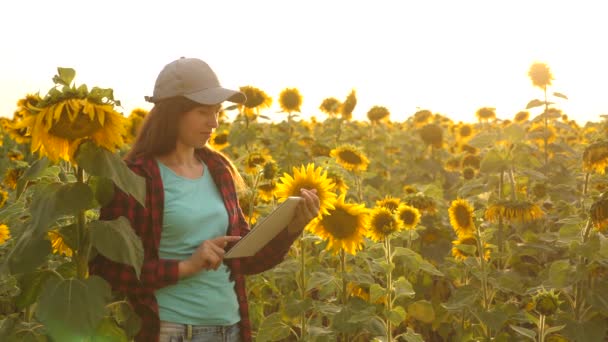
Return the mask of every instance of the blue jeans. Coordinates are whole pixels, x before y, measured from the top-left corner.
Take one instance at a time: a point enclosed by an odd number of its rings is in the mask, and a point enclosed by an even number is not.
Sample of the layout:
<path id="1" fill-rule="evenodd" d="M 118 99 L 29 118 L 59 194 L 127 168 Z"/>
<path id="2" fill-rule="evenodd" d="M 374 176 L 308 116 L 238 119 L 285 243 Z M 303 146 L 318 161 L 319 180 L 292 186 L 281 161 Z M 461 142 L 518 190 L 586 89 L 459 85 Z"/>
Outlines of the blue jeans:
<path id="1" fill-rule="evenodd" d="M 190 325 L 161 321 L 160 330 L 160 342 L 241 342 L 239 324 L 237 323 L 231 326 L 212 326 Z"/>

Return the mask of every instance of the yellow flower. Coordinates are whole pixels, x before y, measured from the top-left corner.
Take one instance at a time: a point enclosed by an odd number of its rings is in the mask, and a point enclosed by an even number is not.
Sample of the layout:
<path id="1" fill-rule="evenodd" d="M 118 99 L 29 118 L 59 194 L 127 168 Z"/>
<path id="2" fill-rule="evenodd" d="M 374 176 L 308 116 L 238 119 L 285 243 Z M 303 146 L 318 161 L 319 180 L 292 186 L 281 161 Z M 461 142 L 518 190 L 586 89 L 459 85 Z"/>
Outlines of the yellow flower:
<path id="1" fill-rule="evenodd" d="M 3 184 L 8 188 L 13 190 L 16 189 L 18 179 L 23 175 L 25 169 L 20 167 L 16 168 L 9 168 L 6 172 L 3 180 Z"/>
<path id="2" fill-rule="evenodd" d="M 357 103 L 356 93 L 354 89 L 353 88 L 341 107 L 341 114 L 342 118 L 346 120 L 350 120 L 352 117 L 352 113 Z"/>
<path id="3" fill-rule="evenodd" d="M 586 147 L 583 153 L 583 170 L 590 172 L 595 172 L 599 174 L 605 174 L 605 170 L 608 165 L 608 141 L 601 141 L 592 144 Z"/>
<path id="4" fill-rule="evenodd" d="M 138 134 L 148 113 L 146 110 L 140 108 L 136 108 L 130 114 L 126 121 L 126 127 L 124 139 L 126 144 L 130 144 L 134 141 Z"/>
<path id="5" fill-rule="evenodd" d="M 334 187 L 331 191 L 342 194 L 346 194 L 346 193 L 349 188 L 341 174 L 334 172 L 330 170 L 329 172 L 328 170 L 328 178 L 334 183 Z"/>
<path id="6" fill-rule="evenodd" d="M 245 161 L 245 171 L 250 174 L 255 175 L 263 168 L 266 163 L 272 160 L 272 156 L 259 152 L 251 152 L 247 157 Z"/>
<path id="7" fill-rule="evenodd" d="M 452 226 L 458 237 L 469 236 L 475 234 L 475 227 L 474 220 L 473 209 L 467 201 L 463 199 L 457 199 L 452 202 L 450 207 L 448 210 L 450 222 Z"/>
<path id="8" fill-rule="evenodd" d="M 1 208 L 5 205 L 7 201 L 9 196 L 8 192 L 0 188 L 0 208 Z"/>
<path id="9" fill-rule="evenodd" d="M 531 65 L 528 74 L 534 86 L 544 89 L 548 86 L 550 86 L 553 79 L 553 76 L 548 66 L 544 63 L 536 62 Z"/>
<path id="10" fill-rule="evenodd" d="M 301 196 L 300 189 L 315 189 L 320 202 L 320 214 L 329 214 L 329 209 L 334 209 L 333 204 L 336 200 L 336 195 L 332 190 L 335 185 L 327 175 L 327 171 L 323 171 L 321 167 L 315 168 L 314 163 L 310 163 L 305 166 L 302 165 L 299 169 L 293 166 L 293 176 L 286 173 L 280 179 L 275 195 L 278 198 L 283 200 L 290 196 Z"/>
<path id="11" fill-rule="evenodd" d="M 591 220 L 595 228 L 602 232 L 606 231 L 608 227 L 608 193 L 604 193 L 598 200 L 593 203 L 590 209 L 590 214 Z"/>
<path id="12" fill-rule="evenodd" d="M 405 203 L 418 209 L 422 213 L 431 214 L 435 214 L 437 210 L 435 200 L 431 197 L 417 192 L 412 194 L 406 198 Z"/>
<path id="13" fill-rule="evenodd" d="M 470 180 L 476 177 L 476 172 L 474 168 L 470 167 L 465 167 L 462 171 L 462 175 L 465 180 Z"/>
<path id="14" fill-rule="evenodd" d="M 49 230 L 47 233 L 52 245 L 52 249 L 54 254 L 64 255 L 68 257 L 72 257 L 73 253 L 72 249 L 66 244 L 62 235 L 56 230 Z"/>
<path id="15" fill-rule="evenodd" d="M 350 171 L 365 171 L 369 165 L 369 161 L 365 155 L 359 149 L 352 145 L 343 145 L 339 147 L 334 149 L 330 152 L 330 156 L 336 158 L 337 163 L 346 169 Z"/>
<path id="16" fill-rule="evenodd" d="M 388 209 L 392 212 L 395 212 L 398 208 L 401 203 L 401 199 L 393 197 L 389 195 L 388 195 L 383 198 L 384 199 L 378 200 L 376 202 L 376 206 L 379 207 L 383 207 Z"/>
<path id="17" fill-rule="evenodd" d="M 471 246 L 475 248 L 475 256 L 479 257 L 479 253 L 477 250 L 477 241 L 475 237 L 471 235 L 465 235 L 467 236 L 462 236 L 457 239 L 453 241 L 452 256 L 457 260 L 464 260 L 469 257 L 474 255 L 468 253 L 462 249 L 457 248 L 457 246 L 465 245 L 466 246 Z M 491 252 L 488 244 L 484 242 L 483 246 L 484 252 L 484 260 L 489 260 Z"/>
<path id="18" fill-rule="evenodd" d="M 367 210 L 363 204 L 345 203 L 345 195 L 340 195 L 334 205 L 334 209 L 329 209 L 329 214 L 320 216 L 315 219 L 308 225 L 308 229 L 313 233 L 327 241 L 327 249 L 332 251 L 335 254 L 342 250 L 353 255 L 362 248 L 363 243 L 363 239 L 366 234 L 367 226 Z"/>
<path id="19" fill-rule="evenodd" d="M 219 132 L 215 131 L 211 136 L 208 143 L 212 146 L 211 147 L 217 151 L 220 151 L 225 148 L 229 146 L 230 146 L 228 139 L 228 132 L 223 131 Z"/>
<path id="20" fill-rule="evenodd" d="M 256 204 L 251 202 L 251 191 L 245 191 L 241 193 L 240 192 L 238 197 L 239 199 L 239 206 L 243 213 L 245 220 L 252 225 L 256 224 L 258 216 L 260 215 L 256 208 Z M 251 223 L 249 215 L 252 209 L 251 216 Z"/>
<path id="21" fill-rule="evenodd" d="M 476 112 L 476 115 L 479 121 L 488 121 L 496 118 L 496 115 L 495 108 L 489 107 L 481 107 L 483 108 L 479 108 Z"/>
<path id="22" fill-rule="evenodd" d="M 17 101 L 17 109 L 14 113 L 14 118 L 20 120 L 29 115 L 30 111 L 34 109 L 38 102 L 42 100 L 39 94 L 27 94 L 25 97 Z"/>
<path id="23" fill-rule="evenodd" d="M 462 124 L 458 129 L 458 134 L 460 138 L 464 141 L 465 140 L 467 140 L 473 136 L 474 130 L 472 125 L 468 124 Z"/>
<path id="24" fill-rule="evenodd" d="M 383 207 L 375 207 L 371 212 L 369 221 L 368 236 L 376 242 L 383 241 L 392 234 L 403 229 L 403 223 L 397 215 L 393 214 L 391 210 Z"/>
<path id="25" fill-rule="evenodd" d="M 274 192 L 276 191 L 277 187 L 276 182 L 272 181 L 269 182 L 260 184 L 258 187 L 258 195 L 261 200 L 268 202 L 273 200 L 274 196 Z"/>
<path id="26" fill-rule="evenodd" d="M 400 204 L 397 210 L 397 214 L 403 223 L 404 229 L 411 230 L 415 228 L 419 223 L 421 218 L 421 214 L 419 210 L 411 206 L 404 204 Z"/>
<path id="27" fill-rule="evenodd" d="M 384 120 L 388 120 L 390 116 L 390 112 L 389 111 L 386 107 L 380 106 L 374 106 L 367 112 L 367 116 L 369 120 L 373 123 L 377 123 Z"/>
<path id="28" fill-rule="evenodd" d="M 418 132 L 421 138 L 426 145 L 429 145 L 435 148 L 441 148 L 443 144 L 443 131 L 442 127 L 436 124 L 432 123 L 431 124 L 427 124 L 421 128 Z"/>
<path id="29" fill-rule="evenodd" d="M 518 123 L 522 123 L 526 122 L 529 118 L 529 112 L 525 111 L 521 111 L 517 113 L 514 118 L 514 122 Z"/>
<path id="30" fill-rule="evenodd" d="M 270 107 L 272 103 L 272 98 L 268 96 L 265 92 L 255 87 L 249 86 L 240 87 L 240 91 L 246 95 L 247 99 L 244 104 L 239 104 L 238 107 L 241 112 L 251 119 L 255 119 L 259 115 L 260 109 L 264 109 Z"/>
<path id="31" fill-rule="evenodd" d="M 21 124 L 22 119 L 16 118 L 16 117 L 11 120 L 6 119 L 2 121 L 4 131 L 8 133 L 9 137 L 18 144 L 26 144 L 31 141 L 31 137 L 27 133 L 27 128 L 23 128 L 17 125 Z"/>
<path id="32" fill-rule="evenodd" d="M 416 194 L 418 191 L 416 187 L 412 185 L 404 185 L 402 189 L 403 192 L 408 195 Z"/>
<path id="33" fill-rule="evenodd" d="M 329 98 L 324 99 L 319 108 L 322 112 L 330 116 L 334 116 L 338 114 L 339 113 L 342 106 L 341 102 L 335 98 L 331 97 Z"/>
<path id="34" fill-rule="evenodd" d="M 462 168 L 470 167 L 474 169 L 479 170 L 480 168 L 481 159 L 479 156 L 471 154 L 466 154 L 464 158 L 462 160 Z"/>
<path id="35" fill-rule="evenodd" d="M 462 158 L 457 156 L 453 156 L 446 160 L 445 165 L 445 169 L 448 171 L 456 171 L 460 170 L 462 162 Z"/>
<path id="36" fill-rule="evenodd" d="M 415 128 L 416 127 L 421 127 L 429 123 L 433 116 L 432 112 L 428 110 L 420 110 L 415 113 L 414 116 L 413 120 Z"/>
<path id="37" fill-rule="evenodd" d="M 528 223 L 540 218 L 545 215 L 539 206 L 529 201 L 517 201 L 503 200 L 490 205 L 486 210 L 485 215 L 485 219 L 491 222 L 498 222 L 500 218 L 507 222 L 517 223 L 515 222 L 524 223 Z"/>
<path id="38" fill-rule="evenodd" d="M 0 245 L 4 244 L 11 236 L 10 235 L 10 231 L 7 225 L 3 224 L 0 224 Z"/>
<path id="39" fill-rule="evenodd" d="M 280 94 L 279 99 L 279 103 L 282 110 L 289 113 L 296 112 L 300 112 L 300 108 L 302 103 L 302 96 L 297 88 L 285 88 Z"/>
<path id="40" fill-rule="evenodd" d="M 264 167 L 262 171 L 262 178 L 266 180 L 273 180 L 277 174 L 279 170 L 279 168 L 277 164 L 274 160 L 268 160 L 264 165 Z"/>

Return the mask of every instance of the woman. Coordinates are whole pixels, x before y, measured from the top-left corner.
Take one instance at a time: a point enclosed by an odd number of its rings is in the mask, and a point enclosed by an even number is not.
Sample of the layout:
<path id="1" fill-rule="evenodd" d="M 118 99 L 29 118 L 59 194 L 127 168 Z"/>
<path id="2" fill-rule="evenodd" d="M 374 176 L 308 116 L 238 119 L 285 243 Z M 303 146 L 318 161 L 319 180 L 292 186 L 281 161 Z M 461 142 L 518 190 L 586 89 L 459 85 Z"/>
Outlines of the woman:
<path id="1" fill-rule="evenodd" d="M 144 262 L 139 280 L 132 267 L 111 261 L 99 255 L 90 262 L 90 271 L 105 278 L 115 291 L 125 294 L 142 320 L 142 326 L 135 341 L 252 341 L 245 286 L 244 275 L 262 272 L 280 263 L 307 223 L 319 214 L 319 200 L 314 191 L 301 188 L 301 198 L 295 217 L 282 232 L 253 257 L 223 260 L 224 252 L 249 231 L 237 198 L 237 188 L 245 186 L 236 169 L 226 157 L 205 145 L 218 124 L 218 114 L 223 101 L 242 103 L 246 100 L 244 94 L 221 87 L 215 74 L 207 64 L 199 59 L 182 58 L 166 65 L 157 78 L 153 96 L 146 99 L 154 104 L 125 160 L 128 166 L 136 173 L 146 178 L 146 208 L 142 207 L 135 199 L 116 188 L 113 200 L 100 210 L 100 220 L 112 220 L 124 215 L 143 242 L 144 250 Z"/>

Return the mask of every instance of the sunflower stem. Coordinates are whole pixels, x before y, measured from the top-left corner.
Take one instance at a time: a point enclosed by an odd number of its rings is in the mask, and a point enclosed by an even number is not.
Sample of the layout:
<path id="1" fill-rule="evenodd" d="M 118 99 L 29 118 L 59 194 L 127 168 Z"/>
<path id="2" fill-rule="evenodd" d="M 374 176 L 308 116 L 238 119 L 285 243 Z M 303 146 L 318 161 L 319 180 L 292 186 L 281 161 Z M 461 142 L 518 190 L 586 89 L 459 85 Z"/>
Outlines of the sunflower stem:
<path id="1" fill-rule="evenodd" d="M 547 87 L 545 84 L 544 89 L 544 96 L 545 110 L 543 115 L 544 117 L 544 131 L 543 135 L 544 145 L 544 156 L 545 160 L 544 169 L 544 175 L 547 176 L 548 170 L 548 148 L 547 150 L 548 144 L 548 116 L 547 118 L 548 112 L 547 91 Z"/>
<path id="2" fill-rule="evenodd" d="M 509 176 L 511 187 L 511 198 L 514 202 L 516 199 L 516 186 L 514 174 L 513 169 L 513 167 L 511 167 L 509 171 Z"/>
<path id="3" fill-rule="evenodd" d="M 476 236 L 477 248 L 478 252 L 481 271 L 482 293 L 483 297 L 483 306 L 485 310 L 489 310 L 488 295 L 487 282 L 486 265 L 484 256 L 485 252 L 483 248 L 483 244 L 481 238 L 481 233 L 479 227 L 476 227 L 476 232 L 477 238 Z"/>
<path id="4" fill-rule="evenodd" d="M 588 190 L 588 185 L 590 177 L 590 172 L 587 172 L 585 175 L 583 190 L 583 192 L 581 200 L 581 205 L 582 211 L 584 214 L 585 210 L 585 200 Z"/>
<path id="5" fill-rule="evenodd" d="M 387 275 L 387 309 L 388 313 L 387 322 L 387 341 L 392 342 L 393 338 L 392 337 L 392 323 L 390 319 L 390 315 L 392 311 L 392 303 L 393 305 L 392 294 L 393 290 L 392 283 L 392 264 L 390 236 L 385 237 L 385 255 L 388 267 Z"/>
<path id="6" fill-rule="evenodd" d="M 346 267 L 346 254 L 344 250 L 345 249 L 340 249 L 340 263 L 341 267 L 342 285 L 342 294 L 341 298 L 342 304 L 342 310 L 346 309 L 347 303 L 347 299 L 348 299 L 347 295 L 347 290 Z M 348 337 L 346 333 L 341 333 L 342 341 L 348 341 Z"/>
<path id="7" fill-rule="evenodd" d="M 77 244 L 76 249 L 74 252 L 74 257 L 76 262 L 77 272 L 77 277 L 80 279 L 85 279 L 88 274 L 88 248 L 86 245 L 86 226 L 86 218 L 84 210 L 79 210 L 77 217 Z M 77 167 L 77 182 L 84 183 L 84 171 L 81 167 Z"/>
<path id="8" fill-rule="evenodd" d="M 306 292 L 305 261 L 305 250 L 304 239 L 305 231 L 299 241 L 300 245 L 300 254 L 301 258 L 300 260 L 301 266 L 300 264 L 301 280 L 300 282 L 301 286 L 301 298 L 303 302 L 306 297 Z M 301 330 L 300 339 L 305 340 L 307 332 L 306 325 L 306 313 L 304 310 L 301 314 Z"/>
<path id="9" fill-rule="evenodd" d="M 257 172 L 256 176 L 254 180 L 253 188 L 252 192 L 249 206 L 248 210 L 249 212 L 248 221 L 249 227 L 251 227 L 254 208 L 254 205 L 257 193 L 257 189 L 260 178 L 263 171 L 263 169 L 258 172 Z"/>
<path id="10" fill-rule="evenodd" d="M 545 338 L 545 326 L 546 316 L 542 314 L 540 314 L 539 320 L 539 324 L 538 341 L 540 342 L 544 342 Z"/>

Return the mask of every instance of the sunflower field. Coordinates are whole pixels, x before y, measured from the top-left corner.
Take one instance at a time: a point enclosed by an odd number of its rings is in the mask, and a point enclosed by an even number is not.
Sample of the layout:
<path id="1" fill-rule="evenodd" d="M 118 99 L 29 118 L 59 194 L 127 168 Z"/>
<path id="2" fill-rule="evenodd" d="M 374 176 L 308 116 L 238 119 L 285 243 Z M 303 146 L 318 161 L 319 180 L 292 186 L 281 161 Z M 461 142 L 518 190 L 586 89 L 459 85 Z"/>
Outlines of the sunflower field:
<path id="1" fill-rule="evenodd" d="M 266 116 L 274 99 L 253 85 L 240 88 L 249 98 L 244 105 L 227 106 L 209 145 L 227 155 L 239 169 L 248 187 L 239 193 L 240 205 L 252 227 L 287 196 L 298 195 L 301 187 L 316 189 L 322 205 L 319 216 L 310 222 L 284 262 L 269 271 L 246 279 L 255 341 L 605 341 L 608 334 L 608 177 L 608 122 L 590 122 L 581 127 L 558 108 L 568 96 L 552 90 L 552 73 L 546 64 L 532 64 L 528 74 L 539 95 L 510 120 L 497 119 L 495 108 L 479 107 L 476 122 L 458 122 L 429 110 L 419 110 L 402 122 L 392 121 L 389 109 L 378 105 L 368 110 L 366 121 L 352 120 L 358 97 L 354 90 L 343 99 L 329 97 L 321 103 L 317 115 L 305 120 L 300 112 L 303 97 L 296 88 L 286 88 L 277 98 L 285 120 L 273 122 Z M 99 221 L 99 208 L 111 199 L 113 184 L 143 203 L 145 184 L 122 161 L 148 111 L 134 108 L 128 116 L 120 113 L 112 90 L 74 84 L 75 70 L 60 68 L 47 95 L 29 94 L 19 101 L 12 118 L 0 118 L 0 336 L 3 341 L 130 341 L 140 327 L 140 320 L 125 299 L 115 295 L 103 279 L 89 275 L 87 261 L 97 253 L 141 270 L 144 248 L 125 220 Z"/>

